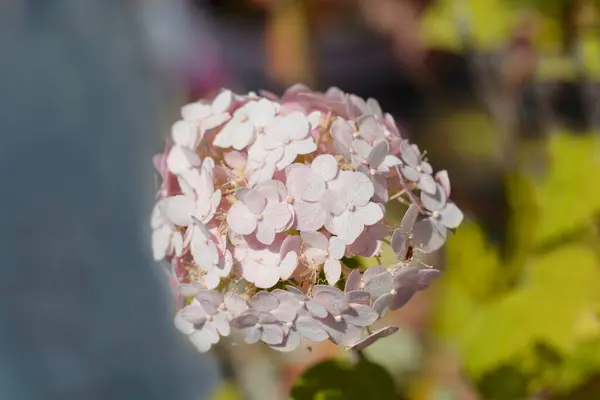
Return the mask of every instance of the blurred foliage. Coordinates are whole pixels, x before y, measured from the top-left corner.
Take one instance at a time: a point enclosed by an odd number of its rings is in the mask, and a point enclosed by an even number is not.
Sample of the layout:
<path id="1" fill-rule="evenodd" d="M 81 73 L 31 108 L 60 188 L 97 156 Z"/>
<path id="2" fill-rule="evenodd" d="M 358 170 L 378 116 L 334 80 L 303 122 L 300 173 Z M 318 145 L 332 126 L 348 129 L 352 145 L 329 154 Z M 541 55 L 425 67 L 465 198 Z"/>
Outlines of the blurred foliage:
<path id="1" fill-rule="evenodd" d="M 568 392 L 600 369 L 600 322 L 598 318 L 600 294 L 600 258 L 597 219 L 600 214 L 600 185 L 593 183 L 600 172 L 595 136 L 576 136 L 564 131 L 554 133 L 545 144 L 551 161 L 543 178 L 534 178 L 525 167 L 507 178 L 512 212 L 510 250 L 504 257 L 497 248 L 490 245 L 480 226 L 473 222 L 465 223 L 447 245 L 447 270 L 441 283 L 435 318 L 435 333 L 441 341 L 457 348 L 463 365 L 471 379 L 476 383 L 485 399 L 522 398 L 544 388 L 559 392 Z"/>
<path id="2" fill-rule="evenodd" d="M 212 394 L 211 400 L 241 400 L 242 397 L 236 384 L 233 382 L 226 380 L 222 381 L 213 395 Z"/>
<path id="3" fill-rule="evenodd" d="M 295 382 L 291 392 L 291 398 L 295 400 L 361 400 L 372 398 L 383 400 L 398 399 L 393 378 L 385 368 L 361 358 L 357 363 L 345 360 L 331 360 L 319 363 L 308 370 Z"/>

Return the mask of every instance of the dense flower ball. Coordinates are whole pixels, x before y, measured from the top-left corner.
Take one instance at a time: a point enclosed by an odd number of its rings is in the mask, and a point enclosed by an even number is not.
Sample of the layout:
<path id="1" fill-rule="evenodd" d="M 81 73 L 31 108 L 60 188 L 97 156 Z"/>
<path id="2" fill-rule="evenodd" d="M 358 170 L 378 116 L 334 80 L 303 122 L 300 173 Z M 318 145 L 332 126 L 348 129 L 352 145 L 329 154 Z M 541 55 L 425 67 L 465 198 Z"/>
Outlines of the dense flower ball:
<path id="1" fill-rule="evenodd" d="M 459 208 L 449 200 L 450 182 L 445 170 L 433 175 L 433 169 L 418 147 L 402 137 L 391 115 L 384 113 L 375 99 L 365 100 L 332 87 L 325 93 L 314 92 L 302 85 L 294 85 L 280 98 L 270 93 L 239 95 L 223 89 L 212 101 L 200 101 L 182 107 L 182 119 L 174 124 L 165 151 L 153 160 L 162 180 L 151 221 L 154 258 L 171 262 L 171 275 L 181 301 L 174 323 L 203 352 L 236 329 L 248 344 L 262 341 L 276 350 L 291 351 L 299 346 L 302 338 L 317 342 L 327 340 L 349 348 L 360 349 L 398 330 L 391 326 L 373 332 L 368 328 L 390 310 L 401 308 L 417 291 L 425 289 L 440 272 L 412 260 L 411 251 L 434 252 L 441 248 L 449 231 L 458 227 L 464 218 Z M 395 265 L 371 267 L 362 273 L 346 265 L 345 261 L 357 255 L 372 257 L 377 255 L 386 236 L 399 259 Z M 397 200 L 410 206 L 398 227 L 386 222 L 386 203 Z"/>

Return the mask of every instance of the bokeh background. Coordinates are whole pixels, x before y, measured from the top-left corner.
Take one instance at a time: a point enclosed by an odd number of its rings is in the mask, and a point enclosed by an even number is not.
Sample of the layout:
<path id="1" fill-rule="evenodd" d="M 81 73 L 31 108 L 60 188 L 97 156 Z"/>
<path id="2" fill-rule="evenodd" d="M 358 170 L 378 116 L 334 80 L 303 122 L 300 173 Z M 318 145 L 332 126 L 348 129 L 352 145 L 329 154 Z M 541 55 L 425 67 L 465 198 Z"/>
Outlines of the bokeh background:
<path id="1" fill-rule="evenodd" d="M 430 257 L 445 273 L 428 291 L 418 293 L 403 309 L 385 318 L 403 327 L 400 332 L 373 345 L 365 352 L 368 359 L 383 366 L 393 377 L 402 399 L 512 400 L 596 399 L 600 397 L 600 7 L 596 0 L 167 0 L 83 1 L 76 7 L 56 0 L 54 8 L 35 2 L 9 0 L 0 6 L 0 15 L 27 22 L 8 26 L 20 35 L 33 38 L 4 52 L 18 61 L 2 75 L 15 93 L 29 93 L 60 76 L 63 88 L 73 84 L 73 64 L 88 75 L 76 75 L 85 83 L 112 72 L 115 76 L 101 98 L 91 86 L 87 102 L 101 101 L 102 116 L 119 115 L 100 130 L 89 110 L 84 113 L 78 97 L 53 97 L 51 113 L 86 115 L 88 122 L 70 128 L 73 132 L 98 129 L 97 135 L 138 132 L 125 146 L 159 150 L 182 104 L 215 94 L 223 86 L 239 92 L 266 90 L 280 92 L 294 83 L 305 83 L 320 91 L 334 85 L 360 96 L 376 98 L 401 126 L 403 134 L 428 152 L 436 170 L 448 169 L 452 183 L 452 197 L 469 217 L 440 253 Z M 151 272 L 157 269 L 141 249 L 137 261 L 115 257 L 123 279 L 132 283 L 147 272 L 149 283 L 136 294 L 123 282 L 115 289 L 107 276 L 106 288 L 124 296 L 161 299 L 149 301 L 164 335 L 150 335 L 148 347 L 166 344 L 160 353 L 173 365 L 163 368 L 197 382 L 199 400 L 285 400 L 298 377 L 322 360 L 348 356 L 331 344 L 314 344 L 284 355 L 262 347 L 220 343 L 201 367 L 178 363 L 179 354 L 191 354 L 168 325 L 168 300 L 158 295 L 161 279 Z M 135 166 L 152 174 L 151 159 L 138 151 L 139 158 L 130 158 L 115 138 L 114 147 L 98 140 L 94 148 L 98 164 L 111 157 L 128 159 L 123 168 Z M 147 176 L 142 172 L 124 176 L 120 184 L 131 196 L 121 207 L 143 210 L 145 188 L 128 185 Z M 34 68 L 42 57 L 34 51 L 26 58 L 22 48 L 46 50 L 46 59 L 77 51 L 86 62 L 56 63 L 51 71 Z M 129 325 L 119 325 L 143 355 L 146 349 Z M 100 296 L 95 301 L 114 314 L 123 307 Z M 22 127 L 3 114 L 11 133 Z M 124 246 L 110 241 L 103 252 L 116 251 Z M 19 105 L 6 98 L 1 113 Z M 127 124 L 126 108 L 141 124 Z M 31 260 L 32 276 L 45 261 Z M 147 378 L 158 372 L 160 366 L 146 367 Z M 28 77 L 41 75 L 48 78 L 33 85 Z M 75 38 L 81 47 L 58 46 Z M 51 84 L 42 93 L 65 92 Z M 91 183 L 100 194 L 114 190 Z M 14 349 L 16 339 L 9 336 L 5 345 Z M 98 66 L 99 62 L 111 64 L 112 71 Z M 174 394 L 166 397 L 122 397 L 178 399 Z M 183 393 L 183 386 L 164 376 Z M 53 30 L 39 21 L 53 21 Z M 119 175 L 107 172 L 106 181 Z M 75 173 L 63 168 L 64 177 Z M 20 68 L 30 65 L 30 75 Z M 141 103 L 156 98 L 152 106 Z M 148 326 L 138 331 L 153 332 Z"/>

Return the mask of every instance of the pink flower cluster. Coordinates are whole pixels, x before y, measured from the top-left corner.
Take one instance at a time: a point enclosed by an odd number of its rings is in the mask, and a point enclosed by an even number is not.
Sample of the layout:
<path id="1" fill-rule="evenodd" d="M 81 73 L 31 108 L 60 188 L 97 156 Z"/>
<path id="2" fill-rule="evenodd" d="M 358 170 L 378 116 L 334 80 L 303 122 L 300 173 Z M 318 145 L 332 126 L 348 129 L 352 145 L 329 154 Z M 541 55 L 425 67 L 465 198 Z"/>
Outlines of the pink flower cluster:
<path id="1" fill-rule="evenodd" d="M 302 85 L 294 85 L 281 98 L 269 93 L 239 95 L 224 89 L 211 101 L 202 100 L 182 107 L 180 120 L 174 124 L 164 153 L 156 156 L 154 162 L 162 180 L 152 218 L 152 244 L 155 260 L 170 260 L 179 295 L 193 298 L 177 313 L 176 324 L 204 352 L 236 326 L 249 343 L 262 341 L 279 350 L 293 350 L 303 337 L 315 341 L 328 339 L 350 347 L 370 342 L 384 335 L 380 332 L 362 339 L 361 331 L 380 318 L 390 305 L 404 303 L 404 298 L 426 287 L 435 274 L 421 274 L 406 256 L 408 247 L 425 252 L 437 251 L 443 244 L 448 231 L 459 226 L 463 213 L 449 200 L 450 182 L 444 170 L 433 176 L 433 169 L 416 146 L 403 139 L 391 115 L 383 113 L 377 101 L 347 94 L 334 87 L 324 93 L 314 92 Z M 387 268 L 380 267 L 367 282 L 380 282 L 379 286 L 358 284 L 364 277 L 344 264 L 344 260 L 359 255 L 372 258 L 380 252 L 383 239 L 392 235 L 391 244 L 400 262 Z M 390 200 L 412 204 L 400 227 L 396 229 L 385 221 L 386 205 Z M 385 308 L 378 308 L 377 299 L 386 298 Z M 355 282 L 350 287 L 348 282 L 351 271 Z M 345 281 L 346 293 L 337 287 Z M 287 290 L 281 290 L 281 282 L 287 283 Z M 395 332 L 392 327 L 381 332 Z M 398 292 L 405 293 L 399 301 Z"/>

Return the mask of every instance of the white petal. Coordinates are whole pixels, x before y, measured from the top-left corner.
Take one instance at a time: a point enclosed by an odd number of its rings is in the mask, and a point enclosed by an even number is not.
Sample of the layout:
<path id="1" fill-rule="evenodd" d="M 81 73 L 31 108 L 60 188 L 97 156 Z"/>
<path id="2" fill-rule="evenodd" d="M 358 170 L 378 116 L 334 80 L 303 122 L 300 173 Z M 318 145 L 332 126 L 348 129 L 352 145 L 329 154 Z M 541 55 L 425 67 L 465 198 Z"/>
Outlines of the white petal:
<path id="1" fill-rule="evenodd" d="M 291 139 L 296 140 L 300 140 L 306 138 L 310 131 L 310 125 L 306 117 L 303 113 L 299 112 L 292 112 L 283 117 L 285 120 L 285 136 Z"/>
<path id="2" fill-rule="evenodd" d="M 281 158 L 275 164 L 278 170 L 283 170 L 295 161 L 298 154 L 291 145 L 286 145 L 288 146 L 283 147 L 283 154 Z"/>
<path id="3" fill-rule="evenodd" d="M 175 174 L 179 174 L 184 172 L 194 167 L 197 167 L 201 165 L 201 160 L 199 156 L 192 150 L 181 146 L 175 145 L 171 149 L 167 158 L 167 166 L 170 171 Z"/>
<path id="4" fill-rule="evenodd" d="M 328 283 L 333 286 L 338 282 L 341 276 L 341 263 L 339 260 L 332 257 L 328 257 L 324 265 L 324 272 Z"/>
<path id="5" fill-rule="evenodd" d="M 249 121 L 248 121 L 238 125 L 238 126 L 232 140 L 232 145 L 235 150 L 242 150 L 252 143 L 255 138 L 255 132 L 253 124 Z"/>
<path id="6" fill-rule="evenodd" d="M 218 274 L 213 271 L 211 271 L 205 275 L 204 278 L 203 282 L 207 289 L 214 289 L 218 286 L 220 282 L 220 278 Z"/>
<path id="7" fill-rule="evenodd" d="M 317 147 L 312 137 L 310 137 L 305 139 L 292 142 L 287 146 L 292 147 L 293 151 L 297 154 L 303 155 L 311 153 L 317 149 Z"/>
<path id="8" fill-rule="evenodd" d="M 334 236 L 329 239 L 328 250 L 330 257 L 332 257 L 336 259 L 340 259 L 344 256 L 345 250 L 345 244 L 337 237 Z"/>
<path id="9" fill-rule="evenodd" d="M 174 231 L 167 226 L 163 226 L 152 231 L 152 246 L 153 256 L 156 261 L 159 261 L 163 259 L 168 255 L 168 251 L 171 244 L 171 238 Z"/>
<path id="10" fill-rule="evenodd" d="M 280 264 L 280 277 L 282 280 L 286 280 L 290 278 L 295 271 L 298 263 L 298 257 L 296 252 L 290 251 L 284 257 Z"/>
<path id="11" fill-rule="evenodd" d="M 174 252 L 177 257 L 179 257 L 182 255 L 184 246 L 183 243 L 183 237 L 181 233 L 182 232 L 174 231 L 171 240 L 171 245 Z"/>
<path id="12" fill-rule="evenodd" d="M 165 199 L 163 208 L 163 212 L 167 219 L 177 226 L 189 226 L 192 222 L 192 216 L 195 210 L 195 204 L 193 198 L 189 196 L 179 195 Z"/>
<path id="13" fill-rule="evenodd" d="M 224 90 L 216 96 L 212 102 L 212 111 L 215 113 L 222 113 L 228 111 L 233 101 L 233 95 L 231 91 L 227 90 Z"/>
<path id="14" fill-rule="evenodd" d="M 364 225 L 370 226 L 380 221 L 383 217 L 384 213 L 380 205 L 376 203 L 370 202 L 363 207 L 357 207 L 355 213 L 356 218 Z"/>
<path id="15" fill-rule="evenodd" d="M 178 145 L 192 149 L 195 149 L 199 136 L 198 129 L 195 123 L 193 123 L 183 120 L 181 120 L 174 123 L 171 129 L 171 133 L 174 143 Z"/>
<path id="16" fill-rule="evenodd" d="M 216 136 L 213 141 L 213 145 L 217 147 L 225 148 L 232 147 L 234 138 L 241 124 L 238 120 L 234 119 L 226 124 Z"/>
<path id="17" fill-rule="evenodd" d="M 275 105 L 270 101 L 266 99 L 260 99 L 256 104 L 252 111 L 251 118 L 252 122 L 257 126 L 265 127 L 275 116 L 276 112 Z"/>
<path id="18" fill-rule="evenodd" d="M 332 217 L 330 227 L 335 231 L 331 232 L 338 235 L 339 239 L 348 245 L 353 243 L 364 230 L 364 226 L 360 220 L 355 214 L 355 213 L 347 210 L 339 216 Z"/>
<path id="19" fill-rule="evenodd" d="M 190 335 L 194 333 L 195 329 L 193 324 L 182 317 L 181 312 L 178 312 L 175 317 L 174 320 L 174 324 L 177 329 L 181 332 L 186 335 Z"/>
<path id="20" fill-rule="evenodd" d="M 211 115 L 212 110 L 209 105 L 197 102 L 195 103 L 187 104 L 181 108 L 181 114 L 184 119 L 188 121 L 197 121 L 205 118 Z"/>
<path id="21" fill-rule="evenodd" d="M 200 126 L 203 134 L 205 131 L 213 129 L 221 125 L 231 119 L 231 115 L 228 113 L 220 113 L 209 116 L 205 119 L 201 121 Z"/>
<path id="22" fill-rule="evenodd" d="M 254 272 L 253 276 L 254 280 L 254 284 L 259 288 L 267 289 L 272 287 L 279 281 L 280 277 L 280 269 L 276 266 L 272 266 L 260 265 Z"/>

